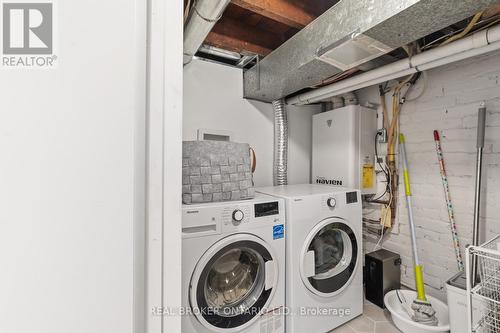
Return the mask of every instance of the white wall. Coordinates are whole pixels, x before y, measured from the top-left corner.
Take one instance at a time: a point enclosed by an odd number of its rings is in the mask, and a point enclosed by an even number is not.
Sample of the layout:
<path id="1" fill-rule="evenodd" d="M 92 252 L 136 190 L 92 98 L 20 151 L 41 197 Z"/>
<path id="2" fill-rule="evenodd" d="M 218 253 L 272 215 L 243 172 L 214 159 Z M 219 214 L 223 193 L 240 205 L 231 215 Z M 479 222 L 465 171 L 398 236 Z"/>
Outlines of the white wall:
<path id="1" fill-rule="evenodd" d="M 255 186 L 267 186 L 272 185 L 273 170 L 272 166 L 273 158 L 273 110 L 271 104 L 243 99 L 243 89 L 242 70 L 195 59 L 184 68 L 184 107 L 183 140 L 197 140 L 197 129 L 202 128 L 228 130 L 234 132 L 234 141 L 248 143 L 255 149 L 257 156 L 257 168 L 254 176 Z M 304 107 L 288 107 L 289 131 L 289 184 L 310 183 L 311 136 L 312 115 L 320 110 L 318 106 L 308 106 Z"/>
<path id="2" fill-rule="evenodd" d="M 420 257 L 424 264 L 425 280 L 429 293 L 445 298 L 444 282 L 457 271 L 447 213 L 433 136 L 433 129 L 439 130 L 442 137 L 442 145 L 450 186 L 452 202 L 454 206 L 462 248 L 471 242 L 472 232 L 475 171 L 477 111 L 480 102 L 484 100 L 488 109 L 484 166 L 484 186 L 481 218 L 483 241 L 500 232 L 500 130 L 500 52 L 431 70 L 426 81 L 423 77 L 408 98 L 416 97 L 427 81 L 423 95 L 415 101 L 407 102 L 403 107 L 400 122 L 401 130 L 406 136 L 410 175 L 414 200 L 414 213 L 416 222 Z M 400 184 L 400 195 L 398 208 L 399 224 L 385 242 L 383 247 L 401 254 L 403 261 L 402 282 L 409 286 L 414 285 L 407 213 L 402 184 Z M 358 93 L 361 102 L 379 103 L 378 88 L 372 87 L 363 90 Z M 367 250 L 373 249 L 373 244 L 367 244 Z"/>
<path id="3" fill-rule="evenodd" d="M 57 1 L 57 42 L 58 68 L 50 70 L 3 70 L 0 76 L 0 152 L 0 261 L 2 269 L 0 276 L 0 332 L 87 333 L 132 332 L 134 317 L 134 228 L 140 229 L 143 221 L 133 220 L 143 215 L 142 198 L 136 196 L 134 189 L 144 187 L 143 175 L 144 131 L 143 122 L 145 111 L 145 59 L 146 7 L 143 1 L 127 0 Z"/>

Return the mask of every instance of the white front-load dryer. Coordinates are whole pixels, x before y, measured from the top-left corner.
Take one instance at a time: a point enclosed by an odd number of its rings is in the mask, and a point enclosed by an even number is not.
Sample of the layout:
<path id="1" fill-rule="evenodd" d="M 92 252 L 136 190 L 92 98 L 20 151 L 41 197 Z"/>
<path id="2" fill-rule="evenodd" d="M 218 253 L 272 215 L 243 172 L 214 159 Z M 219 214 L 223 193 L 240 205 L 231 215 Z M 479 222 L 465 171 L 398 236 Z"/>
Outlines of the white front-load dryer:
<path id="1" fill-rule="evenodd" d="M 262 188 L 255 191 L 285 199 L 287 224 L 286 291 L 287 314 L 285 327 L 287 333 L 325 333 L 362 314 L 363 302 L 362 267 L 362 212 L 360 191 L 322 185 L 311 185 L 307 184 Z"/>
<path id="2" fill-rule="evenodd" d="M 183 206 L 182 221 L 182 283 L 182 333 L 216 333 L 221 332 L 284 333 L 285 277 L 285 207 L 282 199 L 257 193 L 256 199 L 242 201 L 213 203 Z"/>

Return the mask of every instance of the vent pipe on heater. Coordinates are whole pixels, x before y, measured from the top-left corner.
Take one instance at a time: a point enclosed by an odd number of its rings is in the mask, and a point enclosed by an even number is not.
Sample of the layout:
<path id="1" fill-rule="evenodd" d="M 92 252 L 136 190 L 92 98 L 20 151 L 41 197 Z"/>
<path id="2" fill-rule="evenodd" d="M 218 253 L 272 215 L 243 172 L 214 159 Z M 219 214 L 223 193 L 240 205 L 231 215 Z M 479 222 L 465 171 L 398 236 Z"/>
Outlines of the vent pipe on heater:
<path id="1" fill-rule="evenodd" d="M 273 184 L 276 186 L 288 184 L 287 173 L 288 151 L 288 126 L 286 106 L 284 98 L 272 102 L 274 113 L 274 149 L 273 172 Z"/>

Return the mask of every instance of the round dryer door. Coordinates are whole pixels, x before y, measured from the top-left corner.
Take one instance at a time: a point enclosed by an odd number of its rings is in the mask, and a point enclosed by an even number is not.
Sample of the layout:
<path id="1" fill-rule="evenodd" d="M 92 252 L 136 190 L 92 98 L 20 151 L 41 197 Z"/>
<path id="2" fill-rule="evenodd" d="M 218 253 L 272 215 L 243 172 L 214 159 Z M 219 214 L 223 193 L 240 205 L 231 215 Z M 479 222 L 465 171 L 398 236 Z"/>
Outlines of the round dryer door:
<path id="1" fill-rule="evenodd" d="M 277 282 L 277 266 L 270 248 L 261 238 L 248 234 L 237 234 L 223 239 L 210 248 L 199 261 L 192 276 L 190 288 L 190 299 L 193 312 L 204 326 L 212 330 L 223 329 L 232 332 L 241 330 L 251 325 L 262 313 L 271 299 Z"/>
<path id="2" fill-rule="evenodd" d="M 347 224 L 345 220 L 338 218 L 330 218 L 324 220 L 314 227 L 306 239 L 303 250 L 302 262 L 300 267 L 303 282 L 310 291 L 320 296 L 331 297 L 341 292 L 351 281 L 357 266 L 359 247 L 359 243 L 353 230 Z"/>

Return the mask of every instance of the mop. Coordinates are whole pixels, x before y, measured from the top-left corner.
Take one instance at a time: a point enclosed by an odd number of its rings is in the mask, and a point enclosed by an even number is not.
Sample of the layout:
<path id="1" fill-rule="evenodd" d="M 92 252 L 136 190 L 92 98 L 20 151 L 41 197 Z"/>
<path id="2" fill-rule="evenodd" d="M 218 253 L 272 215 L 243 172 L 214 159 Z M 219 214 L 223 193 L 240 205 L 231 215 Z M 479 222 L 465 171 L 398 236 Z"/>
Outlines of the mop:
<path id="1" fill-rule="evenodd" d="M 440 171 L 442 180 L 443 188 L 445 196 L 452 235 L 455 253 L 456 258 L 459 272 L 464 270 L 464 265 L 461 253 L 460 246 L 459 238 L 456 225 L 453 206 L 451 200 L 449 185 L 444 160 L 439 133 L 436 129 L 434 132 L 434 136 L 437 154 L 440 167 Z"/>
<path id="2" fill-rule="evenodd" d="M 409 227 L 411 236 L 414 264 L 415 280 L 417 293 L 417 297 L 410 306 L 413 311 L 411 318 L 413 321 L 428 325 L 435 326 L 438 324 L 438 320 L 435 315 L 436 313 L 431 304 L 427 299 L 425 293 L 423 275 L 423 270 L 418 257 L 415 227 L 413 218 L 411 194 L 409 173 L 405 147 L 405 139 L 403 134 L 400 134 L 400 139 L 399 137 L 401 159 L 403 166 L 403 172 L 408 213 L 409 221 Z"/>

